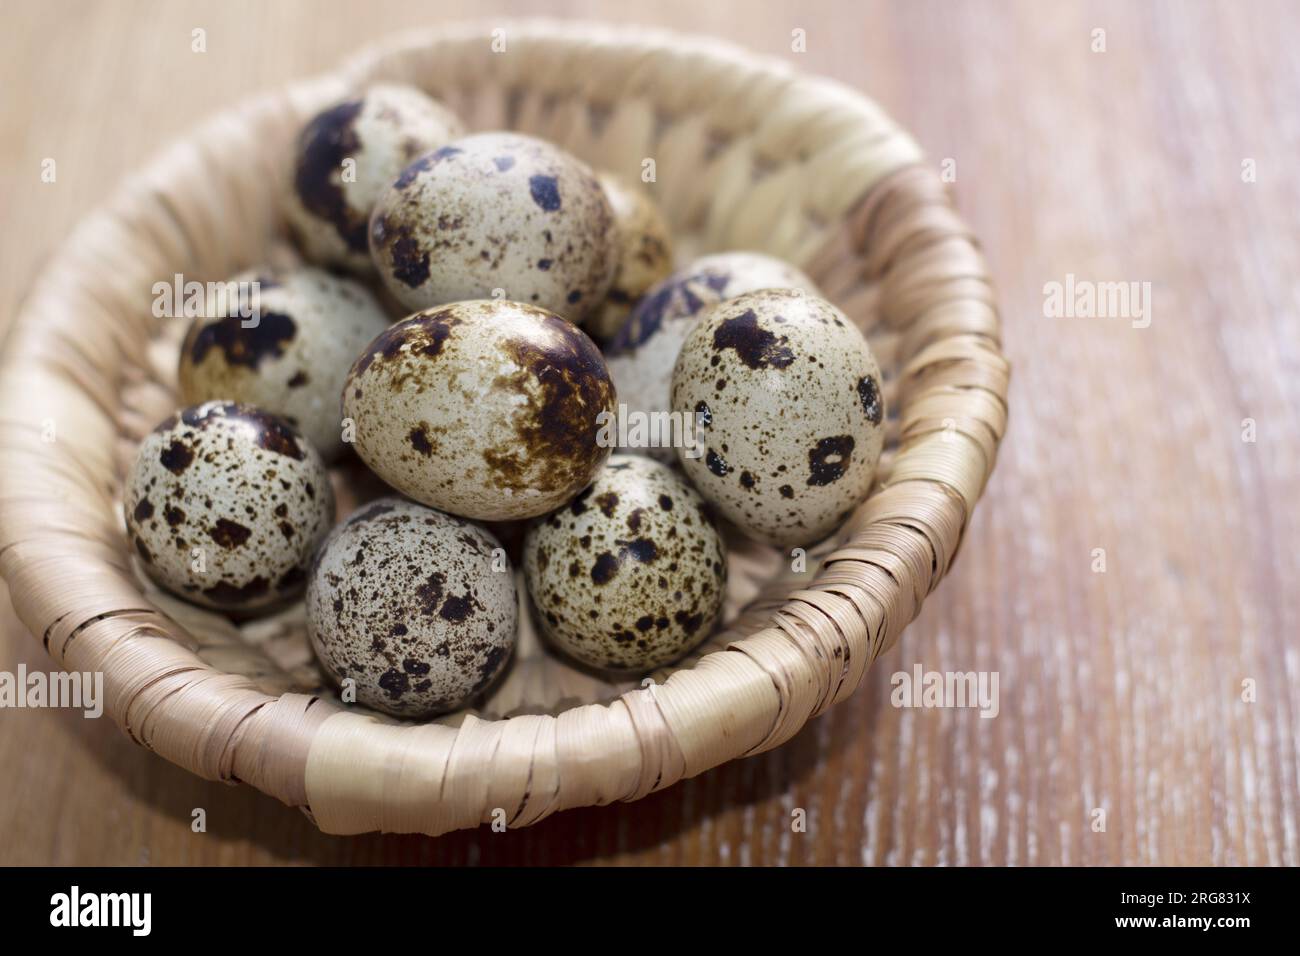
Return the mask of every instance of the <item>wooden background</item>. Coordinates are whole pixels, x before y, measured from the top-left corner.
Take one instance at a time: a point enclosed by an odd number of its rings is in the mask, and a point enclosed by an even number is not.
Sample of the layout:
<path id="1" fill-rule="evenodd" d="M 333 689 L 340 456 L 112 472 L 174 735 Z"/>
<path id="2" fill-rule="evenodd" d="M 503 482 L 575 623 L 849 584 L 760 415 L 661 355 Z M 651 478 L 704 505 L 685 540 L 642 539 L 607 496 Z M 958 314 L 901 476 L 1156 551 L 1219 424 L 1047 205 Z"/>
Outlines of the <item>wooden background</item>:
<path id="1" fill-rule="evenodd" d="M 0 13 L 0 324 L 8 324 L 36 270 L 82 214 L 167 140 L 245 95 L 326 67 L 365 41 L 407 26 L 508 11 L 651 22 L 725 37 L 866 90 L 913 131 L 935 161 L 955 159 L 957 202 L 982 239 L 1001 290 L 1013 377 L 1011 433 L 953 572 L 857 694 L 775 752 L 724 767 L 634 804 L 560 814 L 533 828 L 499 835 L 486 829 L 442 837 L 323 837 L 297 812 L 253 791 L 204 782 L 131 745 L 113 724 L 62 711 L 0 711 L 0 863 L 375 863 L 1300 864 L 1300 476 L 1299 433 L 1300 157 L 1300 7 L 1284 3 L 861 3 L 585 2 L 93 3 L 4 1 Z M 898 710 L 889 704 L 889 674 L 920 663 L 929 669 L 998 671 L 1002 706 L 996 720 L 961 710 Z M 1045 318 L 1043 285 L 1070 275 L 1086 280 L 1151 282 L 1153 320 Z M 39 644 L 16 622 L 0 590 L 0 671 L 49 666 Z M 190 52 L 192 28 L 207 29 L 208 53 Z M 193 807 L 207 810 L 208 833 L 190 832 Z M 57 184 L 40 182 L 45 157 L 57 159 Z M 806 30 L 807 53 L 790 52 L 794 28 Z M 791 832 L 794 809 L 807 812 L 807 832 Z M 1243 419 L 1254 420 L 1255 442 L 1243 441 Z M 1105 30 L 1105 52 L 1093 52 L 1095 29 Z"/>

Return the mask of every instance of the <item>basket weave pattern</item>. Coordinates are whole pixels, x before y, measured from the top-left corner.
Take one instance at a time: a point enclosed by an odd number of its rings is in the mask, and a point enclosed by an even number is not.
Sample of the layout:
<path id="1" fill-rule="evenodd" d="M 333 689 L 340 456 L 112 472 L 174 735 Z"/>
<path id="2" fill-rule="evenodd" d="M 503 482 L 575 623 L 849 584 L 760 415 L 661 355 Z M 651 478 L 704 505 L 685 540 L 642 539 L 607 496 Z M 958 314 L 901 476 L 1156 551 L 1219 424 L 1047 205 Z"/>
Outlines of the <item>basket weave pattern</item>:
<path id="1" fill-rule="evenodd" d="M 993 291 L 977 246 L 910 138 L 859 94 L 719 44 L 662 33 L 532 22 L 505 25 L 506 52 L 492 53 L 490 26 L 443 30 L 372 50 L 327 77 L 255 100 L 210 122 L 156 160 L 69 238 L 25 301 L 0 364 L 0 565 L 18 613 L 61 667 L 105 673 L 106 709 L 136 741 L 204 778 L 242 781 L 308 812 L 326 832 L 398 831 L 436 834 L 490 820 L 500 807 L 510 827 L 528 825 L 562 808 L 634 799 L 734 758 L 780 745 L 810 718 L 854 691 L 872 660 L 895 641 L 947 570 L 994 462 L 1006 421 L 1007 378 Z M 693 655 L 646 686 L 609 686 L 557 663 L 525 633 L 510 677 L 477 710 L 415 726 L 346 707 L 322 690 L 295 613 L 241 627 L 158 593 L 133 569 L 119 513 L 121 480 L 138 438 L 175 407 L 174 352 L 184 323 L 151 315 L 152 286 L 177 274 L 206 282 L 285 255 L 275 193 L 296 130 L 320 106 L 375 79 L 411 82 L 444 101 L 476 129 L 511 127 L 554 140 L 592 164 L 636 177 L 647 157 L 656 161 L 655 197 L 671 222 L 683 258 L 710 250 L 757 249 L 794 261 L 867 332 L 884 371 L 890 422 L 876 489 L 833 539 L 808 552 L 806 572 L 770 549 L 738 543 L 731 558 L 728 624 Z"/>

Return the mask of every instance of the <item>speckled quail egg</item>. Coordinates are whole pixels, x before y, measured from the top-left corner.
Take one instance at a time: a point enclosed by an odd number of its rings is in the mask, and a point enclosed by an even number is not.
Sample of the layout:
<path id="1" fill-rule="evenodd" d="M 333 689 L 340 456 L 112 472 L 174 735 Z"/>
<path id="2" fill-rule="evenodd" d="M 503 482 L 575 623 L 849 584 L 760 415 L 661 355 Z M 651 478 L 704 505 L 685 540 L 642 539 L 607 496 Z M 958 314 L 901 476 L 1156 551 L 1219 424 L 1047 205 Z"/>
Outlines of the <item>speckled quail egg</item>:
<path id="1" fill-rule="evenodd" d="M 603 670 L 645 671 L 678 659 L 705 639 L 715 625 L 725 596 L 726 560 L 723 544 L 702 498 L 668 466 L 640 456 L 614 455 L 592 485 L 565 507 L 531 523 L 525 542 L 524 563 L 527 584 L 541 629 L 554 643 L 578 661 Z"/>
<path id="2" fill-rule="evenodd" d="M 412 310 L 458 301 L 499 296 L 549 309 L 576 323 L 602 303 L 616 268 L 613 213 L 602 186 L 587 165 L 547 142 L 514 133 L 483 133 L 459 139 L 414 161 L 406 167 L 378 202 L 371 219 L 370 248 L 380 274 L 395 297 Z"/>
<path id="3" fill-rule="evenodd" d="M 285 421 L 253 407 L 224 402 L 212 402 L 186 408 L 164 421 L 142 442 L 125 481 L 124 508 L 128 535 L 148 575 L 164 588 L 196 604 L 242 615 L 271 607 L 295 597 L 302 589 L 310 556 L 333 522 L 334 500 L 326 469 L 315 450 Z"/>
<path id="4" fill-rule="evenodd" d="M 702 311 L 712 304 L 763 288 L 797 288 L 816 295 L 817 289 L 806 275 L 786 262 L 755 252 L 729 252 L 700 257 L 651 289 L 638 303 L 607 349 L 607 360 L 620 400 L 629 413 L 644 415 L 666 412 L 670 409 L 670 386 L 674 366 L 681 346 Z M 661 460 L 672 460 L 672 450 L 665 448 L 627 449 L 647 453 Z"/>
<path id="5" fill-rule="evenodd" d="M 416 88 L 401 85 L 381 84 L 370 87 L 361 95 L 337 104 L 314 116 L 303 129 L 297 142 L 284 211 L 305 255 L 314 262 L 339 266 L 364 274 L 373 270 L 367 239 L 369 217 L 374 204 L 405 166 L 420 156 L 464 134 L 464 126 L 454 114 Z"/>
<path id="6" fill-rule="evenodd" d="M 256 314 L 250 317 L 230 302 L 209 301 L 207 316 L 195 320 L 180 351 L 179 382 L 183 399 L 188 405 L 221 398 L 249 404 L 283 417 L 298 428 L 326 460 L 335 460 L 343 451 L 338 399 L 350 365 L 362 348 L 390 323 L 382 307 L 361 284 L 312 268 L 302 268 L 277 275 L 250 273 L 235 277 L 233 283 L 254 283 Z"/>
<path id="7" fill-rule="evenodd" d="M 611 452 L 601 436 L 614 412 L 614 390 L 598 347 L 577 327 L 544 309 L 504 300 L 480 300 L 452 304 L 420 312 L 390 327 L 365 348 L 351 369 L 343 393 L 344 421 L 354 423 L 356 452 L 384 481 L 416 500 L 463 517 L 485 520 L 521 519 L 544 513 L 567 501 L 588 484 Z"/>
<path id="8" fill-rule="evenodd" d="M 694 487 L 728 519 L 756 539 L 783 546 L 808 545 L 830 534 L 868 494 L 882 447 L 884 410 L 879 367 L 861 331 L 834 306 L 816 297 L 788 290 L 762 290 L 717 304 L 704 313 L 683 346 L 672 378 L 673 410 L 697 416 L 704 454 L 677 453 Z"/>
<path id="9" fill-rule="evenodd" d="M 309 636 L 320 662 L 335 682 L 354 681 L 356 702 L 399 717 L 420 718 L 457 709 L 488 687 L 507 665 L 516 640 L 517 603 L 513 574 L 497 540 L 481 527 L 393 495 L 361 507 L 330 534 L 314 559 L 307 588 L 306 609 Z"/>
<path id="10" fill-rule="evenodd" d="M 613 174 L 605 172 L 598 176 L 612 207 L 615 223 L 615 251 L 617 265 L 613 280 L 601 307 L 590 314 L 583 326 L 596 340 L 605 341 L 612 339 L 625 323 L 634 305 L 653 285 L 667 277 L 672 272 L 672 243 L 667 224 L 658 208 L 645 192 L 632 186 Z"/>

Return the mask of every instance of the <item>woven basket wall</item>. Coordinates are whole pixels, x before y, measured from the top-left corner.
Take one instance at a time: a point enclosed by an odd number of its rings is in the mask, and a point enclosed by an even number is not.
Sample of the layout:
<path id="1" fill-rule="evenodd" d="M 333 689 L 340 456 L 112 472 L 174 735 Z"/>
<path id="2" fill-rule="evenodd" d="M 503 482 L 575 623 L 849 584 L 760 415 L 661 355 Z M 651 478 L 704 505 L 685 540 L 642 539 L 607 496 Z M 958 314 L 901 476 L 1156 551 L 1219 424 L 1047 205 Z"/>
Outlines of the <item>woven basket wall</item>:
<path id="1" fill-rule="evenodd" d="M 304 810 L 327 832 L 397 831 L 436 834 L 501 818 L 521 827 L 567 807 L 632 800 L 729 760 L 780 745 L 822 710 L 853 692 L 873 659 L 894 642 L 948 569 L 993 463 L 1005 425 L 1007 376 L 994 297 L 981 255 L 913 141 L 873 104 L 854 92 L 715 42 L 650 31 L 532 22 L 505 25 L 506 52 L 492 53 L 490 25 L 441 30 L 369 51 L 330 76 L 246 103 L 208 123 L 152 163 L 68 239 L 24 302 L 0 365 L 0 565 L 19 615 L 64 669 L 104 672 L 108 712 L 138 743 L 206 778 L 244 782 Z M 475 129 L 512 127 L 553 140 L 595 165 L 638 179 L 643 158 L 656 160 L 654 193 L 672 223 L 681 259 L 712 250 L 759 249 L 798 263 L 867 332 L 884 371 L 889 427 L 877 487 L 834 539 L 808 551 L 806 569 L 774 549 L 733 540 L 726 626 L 687 660 L 639 684 L 610 684 L 570 668 L 545 651 L 525 622 L 511 672 L 476 708 L 426 725 L 407 724 L 343 705 L 322 681 L 305 636 L 301 607 L 241 626 L 174 600 L 147 584 L 128 554 L 120 507 L 120 482 L 138 440 L 177 405 L 173 372 L 184 321 L 152 316 L 153 285 L 181 272 L 187 280 L 221 280 L 248 266 L 291 258 L 275 198 L 294 136 L 308 115 L 375 78 L 411 82 L 446 102 Z M 383 490 L 355 463 L 334 474 L 342 511 Z"/>

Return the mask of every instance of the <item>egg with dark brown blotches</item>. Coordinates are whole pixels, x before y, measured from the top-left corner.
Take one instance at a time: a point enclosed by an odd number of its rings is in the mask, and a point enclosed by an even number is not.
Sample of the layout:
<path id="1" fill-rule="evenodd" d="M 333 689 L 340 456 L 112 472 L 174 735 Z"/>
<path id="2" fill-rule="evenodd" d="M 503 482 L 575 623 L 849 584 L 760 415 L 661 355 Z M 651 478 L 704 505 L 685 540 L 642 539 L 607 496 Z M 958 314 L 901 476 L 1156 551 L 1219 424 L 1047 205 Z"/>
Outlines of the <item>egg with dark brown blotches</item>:
<path id="1" fill-rule="evenodd" d="M 669 467 L 644 457 L 615 454 L 592 485 L 565 507 L 531 524 L 525 540 L 524 565 L 527 584 L 539 624 L 546 636 L 573 659 L 602 670 L 641 672 L 667 664 L 685 655 L 709 636 L 721 612 L 726 586 L 726 557 L 723 544 L 702 498 Z"/>
<path id="2" fill-rule="evenodd" d="M 588 166 L 552 144 L 521 134 L 496 132 L 465 137 L 425 155 L 406 167 L 376 204 L 371 221 L 370 248 L 379 273 L 394 296 L 411 310 L 464 300 L 501 297 L 545 308 L 579 324 L 606 296 L 616 265 L 613 213 L 604 191 Z"/>
<path id="3" fill-rule="evenodd" d="M 414 314 L 381 333 L 355 361 L 342 394 L 345 423 L 354 423 L 356 453 L 388 484 L 420 502 L 457 515 L 482 520 L 514 520 L 542 514 L 569 500 L 591 481 L 611 451 L 602 437 L 615 406 L 615 393 L 599 349 L 581 329 L 545 309 L 503 300 L 457 302 Z"/>
<path id="4" fill-rule="evenodd" d="M 209 301 L 207 316 L 195 319 L 181 349 L 178 378 L 183 400 L 190 405 L 222 398 L 249 404 L 282 417 L 298 428 L 327 461 L 336 459 L 344 450 L 338 401 L 350 364 L 365 345 L 391 323 L 381 306 L 362 284 L 313 268 L 303 268 L 275 274 L 246 273 L 230 281 L 255 287 L 252 316 L 226 302 Z"/>
<path id="5" fill-rule="evenodd" d="M 165 421 L 143 440 L 124 483 L 124 508 L 128 537 L 147 574 L 162 587 L 196 604 L 236 614 L 254 613 L 288 601 L 301 592 L 310 556 L 333 522 L 334 500 L 326 469 L 316 451 L 286 421 L 252 407 L 222 401 L 185 408 Z"/>
<path id="6" fill-rule="evenodd" d="M 673 369 L 682 345 L 701 313 L 711 305 L 755 290 L 767 288 L 794 288 L 816 295 L 818 290 L 804 273 L 784 261 L 757 252 L 727 252 L 700 257 L 652 288 L 637 304 L 628 320 L 607 347 L 607 361 L 621 401 L 630 413 L 653 415 L 670 411 L 670 389 Z M 672 460 L 672 449 L 653 448 L 646 451 L 661 460 Z"/>
<path id="7" fill-rule="evenodd" d="M 309 636 L 319 660 L 335 683 L 354 690 L 356 702 L 398 717 L 421 718 L 459 709 L 490 686 L 507 665 L 516 641 L 517 601 L 512 569 L 495 537 L 472 523 L 393 495 L 362 506 L 330 534 L 314 560 L 307 589 L 306 612 Z"/>
<path id="8" fill-rule="evenodd" d="M 414 159 L 464 134 L 464 126 L 452 112 L 414 87 L 392 84 L 376 84 L 359 95 L 325 109 L 307 123 L 297 140 L 284 208 L 290 226 L 306 257 L 316 263 L 338 266 L 363 274 L 373 271 L 368 244 L 368 220 L 376 202 L 402 170 Z"/>
<path id="9" fill-rule="evenodd" d="M 807 545 L 822 539 L 836 529 L 869 492 L 883 445 L 885 412 L 879 367 L 863 334 L 840 310 L 820 298 L 785 290 L 762 290 L 717 304 L 704 313 L 682 347 L 673 376 L 672 409 L 699 422 L 698 447 L 691 455 L 679 448 L 679 461 L 696 488 L 729 520 L 755 539 L 783 546 Z"/>
<path id="10" fill-rule="evenodd" d="M 610 173 L 604 172 L 598 177 L 610 201 L 615 221 L 614 245 L 617 264 L 614 276 L 604 301 L 585 321 L 584 327 L 598 342 L 612 339 L 624 325 L 634 306 L 650 288 L 671 273 L 673 260 L 672 243 L 667 223 L 658 208 L 644 190 L 636 188 Z"/>

